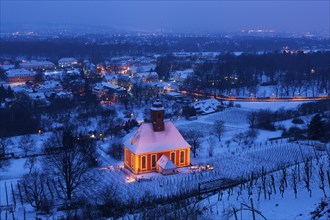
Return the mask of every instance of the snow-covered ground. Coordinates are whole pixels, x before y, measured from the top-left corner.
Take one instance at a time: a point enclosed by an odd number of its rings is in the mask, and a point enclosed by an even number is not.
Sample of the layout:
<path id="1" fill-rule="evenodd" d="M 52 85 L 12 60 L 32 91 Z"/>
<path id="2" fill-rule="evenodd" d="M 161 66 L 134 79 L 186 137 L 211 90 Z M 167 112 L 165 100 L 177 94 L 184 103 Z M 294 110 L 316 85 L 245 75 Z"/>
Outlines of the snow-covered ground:
<path id="1" fill-rule="evenodd" d="M 139 201 L 148 195 L 154 198 L 165 198 L 184 193 L 196 191 L 199 183 L 212 180 L 224 178 L 234 180 L 243 177 L 247 178 L 253 172 L 258 175 L 264 167 L 269 172 L 275 171 L 284 166 L 290 166 L 299 162 L 303 162 L 305 158 L 313 158 L 317 156 L 324 156 L 325 152 L 316 151 L 306 142 L 289 142 L 285 138 L 273 142 L 268 139 L 282 136 L 280 131 L 272 131 L 258 130 L 259 134 L 253 144 L 246 145 L 233 142 L 233 136 L 238 133 L 247 131 L 249 127 L 247 120 L 247 114 L 258 109 L 267 108 L 275 110 L 281 107 L 290 108 L 296 108 L 301 102 L 271 102 L 263 103 L 237 102 L 233 104 L 240 104 L 241 108 L 233 107 L 208 115 L 198 116 L 197 120 L 190 121 L 182 118 L 173 121 L 179 130 L 196 130 L 203 134 L 196 158 L 191 155 L 191 162 L 195 165 L 210 165 L 213 169 L 205 171 L 189 168 L 179 169 L 180 173 L 175 175 L 165 176 L 158 173 L 153 173 L 135 176 L 128 173 L 123 168 L 123 161 L 114 159 L 107 153 L 113 140 L 109 137 L 97 142 L 99 157 L 100 167 L 91 170 L 90 174 L 93 178 L 94 184 L 91 189 L 84 191 L 85 195 L 91 198 L 98 198 L 101 190 L 110 185 L 116 188 L 118 198 L 125 202 Z M 286 190 L 284 199 L 278 194 L 272 196 L 271 200 L 258 200 L 255 191 L 252 196 L 256 209 L 260 211 L 269 219 L 290 219 L 294 218 L 303 219 L 310 217 L 309 212 L 315 210 L 322 197 L 318 190 L 317 183 L 313 183 L 313 195 L 310 199 L 301 182 L 298 199 L 294 199 L 290 190 Z M 16 183 L 21 177 L 29 171 L 25 164 L 26 160 L 25 153 L 20 146 L 22 137 L 12 137 L 10 151 L 20 158 L 10 160 L 10 165 L 1 169 L 0 180 L 0 205 L 6 205 L 7 201 L 5 186 L 7 184 L 8 202 L 11 206 L 14 202 L 12 194 L 11 185 L 13 185 L 13 191 L 17 190 Z M 235 194 L 227 200 L 225 191 L 222 201 L 218 201 L 218 196 L 216 195 L 202 202 L 205 206 L 210 207 L 204 215 L 205 218 L 216 219 L 226 219 L 226 213 L 234 207 L 239 207 L 241 202 L 248 203 L 245 193 L 237 200 Z M 43 145 L 52 133 L 30 135 L 30 140 L 37 146 L 27 155 L 40 154 Z M 214 133 L 213 124 L 217 119 L 225 122 L 224 132 L 220 142 Z M 82 130 L 97 130 L 99 118 L 95 117 L 88 120 L 80 126 Z M 292 119 L 276 123 L 288 128 L 292 126 Z M 143 109 L 134 111 L 135 117 L 143 117 Z M 122 138 L 123 143 L 138 128 L 133 128 L 129 134 Z M 243 212 L 243 219 L 250 219 L 249 212 Z M 38 156 L 36 166 L 41 166 L 42 156 Z M 209 156 L 209 147 L 213 145 L 213 156 Z M 22 205 L 17 205 L 17 213 L 22 213 Z M 311 116 L 305 116 L 303 120 L 309 121 Z M 290 203 L 295 203 L 290 206 L 292 210 L 286 209 Z M 30 206 L 24 205 L 28 210 L 32 210 Z M 5 219 L 4 211 L 0 216 Z M 33 211 L 29 215 L 33 216 Z M 276 175 L 280 176 L 277 171 Z M 231 219 L 235 218 L 231 215 Z"/>
<path id="2" fill-rule="evenodd" d="M 295 109 L 300 105 L 307 102 L 299 101 L 285 101 L 267 102 L 255 102 L 245 101 L 247 102 L 241 101 L 234 101 L 234 104 L 239 104 L 242 108 L 247 109 L 257 110 L 260 109 L 269 109 L 273 111 L 275 111 L 279 109 L 279 108 L 290 109 Z"/>

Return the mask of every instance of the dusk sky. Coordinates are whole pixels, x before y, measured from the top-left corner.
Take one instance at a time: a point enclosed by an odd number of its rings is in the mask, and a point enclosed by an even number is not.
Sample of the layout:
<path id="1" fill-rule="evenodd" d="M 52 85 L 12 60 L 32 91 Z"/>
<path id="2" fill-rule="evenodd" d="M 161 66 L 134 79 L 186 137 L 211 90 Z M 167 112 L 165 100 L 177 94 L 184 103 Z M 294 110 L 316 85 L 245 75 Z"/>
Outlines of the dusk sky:
<path id="1" fill-rule="evenodd" d="M 273 29 L 277 31 L 313 31 L 329 33 L 330 19 L 329 15 L 330 5 L 329 0 L 321 1 L 297 1 L 293 0 L 289 1 L 56 1 L 29 1 L 1 0 L 1 26 L 7 26 L 13 24 L 28 24 L 49 23 L 63 25 L 77 24 L 82 25 L 96 25 L 127 29 L 142 30 L 157 30 L 161 27 L 178 32 L 207 32 L 238 31 L 244 29 Z"/>

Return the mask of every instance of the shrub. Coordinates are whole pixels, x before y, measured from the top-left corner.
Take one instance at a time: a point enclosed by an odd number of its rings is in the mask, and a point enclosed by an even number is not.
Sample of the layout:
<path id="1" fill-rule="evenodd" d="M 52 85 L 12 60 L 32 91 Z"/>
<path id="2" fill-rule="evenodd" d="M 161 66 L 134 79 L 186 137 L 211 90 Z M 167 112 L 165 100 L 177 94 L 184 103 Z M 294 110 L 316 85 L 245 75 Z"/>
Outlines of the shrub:
<path id="1" fill-rule="evenodd" d="M 304 124 L 304 121 L 300 118 L 294 118 L 293 120 L 292 118 L 292 123 L 295 124 Z"/>
<path id="2" fill-rule="evenodd" d="M 121 160 L 122 158 L 124 149 L 120 139 L 119 139 L 117 140 L 116 140 L 112 143 L 108 152 L 108 154 L 112 156 L 114 159 Z"/>

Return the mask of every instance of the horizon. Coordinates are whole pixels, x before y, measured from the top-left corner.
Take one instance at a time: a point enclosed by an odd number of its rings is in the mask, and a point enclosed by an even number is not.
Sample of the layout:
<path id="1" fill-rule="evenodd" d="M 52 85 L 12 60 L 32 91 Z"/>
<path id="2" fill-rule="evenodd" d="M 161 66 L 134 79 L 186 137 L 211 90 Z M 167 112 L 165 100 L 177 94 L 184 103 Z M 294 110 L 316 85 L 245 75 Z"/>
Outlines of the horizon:
<path id="1" fill-rule="evenodd" d="M 51 1 L 42 2 L 38 1 L 1 1 L 1 14 L 0 18 L 1 32 L 18 29 L 25 29 L 35 31 L 42 29 L 53 30 L 61 26 L 66 27 L 86 27 L 80 31 L 101 32 L 107 32 L 111 31 L 124 32 L 153 32 L 176 33 L 192 33 L 209 34 L 242 32 L 242 30 L 271 30 L 277 33 L 315 33 L 329 37 L 330 29 L 330 13 L 328 9 L 330 5 L 329 1 L 292 1 L 288 2 L 278 1 L 236 1 L 232 2 L 224 1 L 208 1 L 204 2 L 196 1 L 159 1 L 155 2 L 145 1 L 98 1 L 94 2 L 88 1 L 61 1 L 57 2 Z M 56 27 L 48 27 L 52 24 Z M 97 29 L 92 31 L 88 29 Z"/>

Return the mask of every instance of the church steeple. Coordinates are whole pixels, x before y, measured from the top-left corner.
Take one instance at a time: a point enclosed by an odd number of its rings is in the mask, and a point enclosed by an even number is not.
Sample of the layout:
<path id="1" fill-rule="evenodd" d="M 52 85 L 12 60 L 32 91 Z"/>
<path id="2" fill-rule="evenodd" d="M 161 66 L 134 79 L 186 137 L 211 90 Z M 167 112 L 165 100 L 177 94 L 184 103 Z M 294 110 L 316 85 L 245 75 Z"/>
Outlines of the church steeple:
<path id="1" fill-rule="evenodd" d="M 153 130 L 156 132 L 157 131 L 164 131 L 164 109 L 163 105 L 158 98 L 152 105 L 151 109 L 150 107 L 151 113 L 151 121 L 153 126 Z"/>

